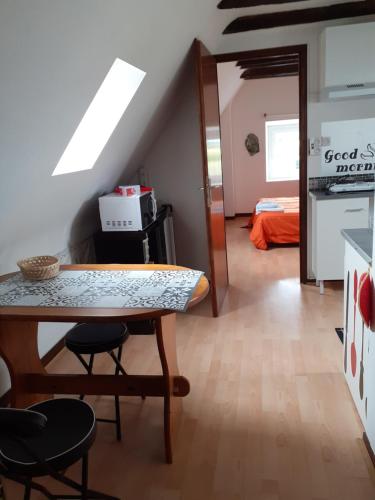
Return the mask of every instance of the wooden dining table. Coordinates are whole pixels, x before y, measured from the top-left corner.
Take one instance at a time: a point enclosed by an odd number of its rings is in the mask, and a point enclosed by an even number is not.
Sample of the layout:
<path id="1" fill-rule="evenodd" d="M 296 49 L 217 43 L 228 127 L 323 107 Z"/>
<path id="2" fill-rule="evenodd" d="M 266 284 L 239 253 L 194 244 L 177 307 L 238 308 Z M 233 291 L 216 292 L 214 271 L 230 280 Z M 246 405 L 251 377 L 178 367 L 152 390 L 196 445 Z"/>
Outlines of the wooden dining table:
<path id="1" fill-rule="evenodd" d="M 10 373 L 11 385 L 11 406 L 23 408 L 57 394 L 71 395 L 75 394 L 98 395 L 147 396 L 164 398 L 164 436 L 166 463 L 172 463 L 173 458 L 172 449 L 174 421 L 182 407 L 182 397 L 189 395 L 190 387 L 188 379 L 179 374 L 176 344 L 176 312 L 165 309 L 146 309 L 115 307 L 80 307 L 0 306 L 0 355 L 4 360 Z M 86 322 L 93 323 L 134 321 L 154 319 L 157 345 L 163 375 L 97 374 L 90 375 L 82 374 L 51 374 L 47 372 L 41 361 L 38 349 L 38 322 Z M 85 264 L 83 265 L 61 265 L 62 270 L 126 271 L 131 270 L 187 270 L 183 267 L 157 264 L 133 265 L 112 264 L 108 265 Z M 209 281 L 202 275 L 188 305 L 189 309 L 200 303 L 209 292 Z M 14 273 L 0 277 L 0 283 L 11 277 Z"/>

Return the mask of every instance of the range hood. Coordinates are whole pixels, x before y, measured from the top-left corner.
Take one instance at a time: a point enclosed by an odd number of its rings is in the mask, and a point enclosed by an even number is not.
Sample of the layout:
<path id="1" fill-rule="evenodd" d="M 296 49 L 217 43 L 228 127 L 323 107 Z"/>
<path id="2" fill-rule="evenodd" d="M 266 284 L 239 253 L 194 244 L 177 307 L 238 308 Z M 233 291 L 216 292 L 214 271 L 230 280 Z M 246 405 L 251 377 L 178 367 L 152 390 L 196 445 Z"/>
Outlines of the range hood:
<path id="1" fill-rule="evenodd" d="M 375 22 L 329 27 L 324 30 L 321 37 L 321 99 L 348 99 L 367 96 L 375 96 Z"/>

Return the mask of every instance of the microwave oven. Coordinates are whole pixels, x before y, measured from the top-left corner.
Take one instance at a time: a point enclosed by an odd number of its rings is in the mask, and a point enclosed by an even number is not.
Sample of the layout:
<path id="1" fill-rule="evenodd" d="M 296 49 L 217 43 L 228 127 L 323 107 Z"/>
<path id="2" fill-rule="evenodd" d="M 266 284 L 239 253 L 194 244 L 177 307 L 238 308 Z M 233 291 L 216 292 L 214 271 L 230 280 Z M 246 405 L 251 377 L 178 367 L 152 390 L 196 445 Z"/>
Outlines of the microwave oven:
<path id="1" fill-rule="evenodd" d="M 102 231 L 134 231 L 143 230 L 155 221 L 157 208 L 155 199 L 152 192 L 144 192 L 146 193 L 137 194 L 130 196 L 125 196 L 115 193 L 108 194 L 99 198 L 99 208 L 101 221 Z"/>

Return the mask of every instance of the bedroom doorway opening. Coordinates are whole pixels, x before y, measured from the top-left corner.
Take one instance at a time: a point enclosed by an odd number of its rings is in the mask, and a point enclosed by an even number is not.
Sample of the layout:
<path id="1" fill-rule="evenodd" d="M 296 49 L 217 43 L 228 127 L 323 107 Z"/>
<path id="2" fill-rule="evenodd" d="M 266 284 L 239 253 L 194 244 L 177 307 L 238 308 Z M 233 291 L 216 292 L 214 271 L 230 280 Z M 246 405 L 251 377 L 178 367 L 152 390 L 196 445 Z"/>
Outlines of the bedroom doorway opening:
<path id="1" fill-rule="evenodd" d="M 295 264 L 294 268 L 302 283 L 307 283 L 307 47 L 303 45 L 250 51 L 215 56 L 217 64 L 219 92 L 222 162 L 223 173 L 224 205 L 226 219 L 233 219 L 228 235 L 233 234 L 234 220 L 239 227 L 249 226 L 248 244 L 259 252 L 264 252 L 263 259 L 272 259 L 275 254 L 272 250 L 279 247 L 290 249 L 289 255 Z"/>

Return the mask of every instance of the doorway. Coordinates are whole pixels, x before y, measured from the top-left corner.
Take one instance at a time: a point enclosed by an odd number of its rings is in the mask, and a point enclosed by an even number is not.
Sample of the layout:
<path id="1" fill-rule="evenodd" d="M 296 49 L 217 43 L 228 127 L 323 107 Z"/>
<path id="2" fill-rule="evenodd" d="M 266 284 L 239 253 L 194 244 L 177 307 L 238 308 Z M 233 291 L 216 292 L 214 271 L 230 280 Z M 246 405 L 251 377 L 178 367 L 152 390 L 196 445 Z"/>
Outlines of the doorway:
<path id="1" fill-rule="evenodd" d="M 299 174 L 298 185 L 294 185 L 299 197 L 299 222 L 296 218 L 294 223 L 299 231 L 299 268 L 300 282 L 305 284 L 308 280 L 307 275 L 307 45 L 292 46 L 215 55 L 216 64 L 231 63 L 243 72 L 244 77 L 250 80 L 272 79 L 275 81 L 291 77 L 298 81 L 298 122 L 299 144 Z M 285 132 L 285 128 L 291 129 L 296 123 L 292 123 L 295 118 L 291 112 L 290 116 L 277 116 L 272 115 L 264 116 L 266 132 L 272 129 L 282 137 L 281 127 L 277 126 L 282 124 Z M 271 161 L 267 161 L 267 177 L 273 175 Z M 227 196 L 228 192 L 223 194 Z"/>

